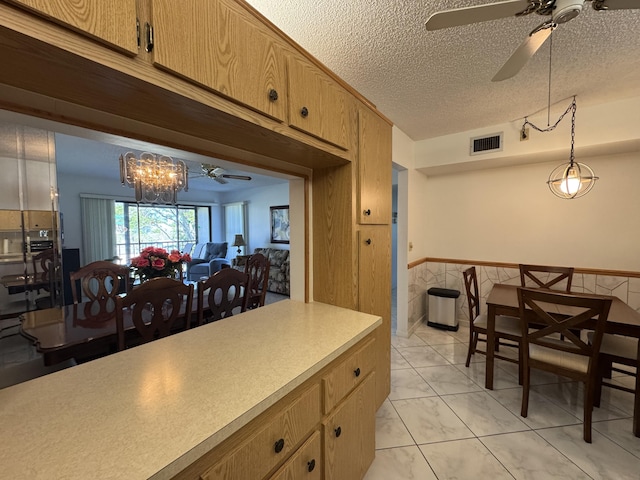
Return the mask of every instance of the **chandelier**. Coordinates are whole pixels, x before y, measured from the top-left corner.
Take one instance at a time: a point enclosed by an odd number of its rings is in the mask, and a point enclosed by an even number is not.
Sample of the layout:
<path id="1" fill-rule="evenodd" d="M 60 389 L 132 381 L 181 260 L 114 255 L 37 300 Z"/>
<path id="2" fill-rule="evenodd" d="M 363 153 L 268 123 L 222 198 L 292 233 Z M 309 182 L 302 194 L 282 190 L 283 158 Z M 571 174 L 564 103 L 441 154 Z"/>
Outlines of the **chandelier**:
<path id="1" fill-rule="evenodd" d="M 182 160 L 174 161 L 171 157 L 143 152 L 138 159 L 133 152 L 129 152 L 120 156 L 120 178 L 123 186 L 128 186 L 134 189 L 136 202 L 172 204 L 177 204 L 177 192 L 181 190 L 188 191 L 188 168 Z"/>

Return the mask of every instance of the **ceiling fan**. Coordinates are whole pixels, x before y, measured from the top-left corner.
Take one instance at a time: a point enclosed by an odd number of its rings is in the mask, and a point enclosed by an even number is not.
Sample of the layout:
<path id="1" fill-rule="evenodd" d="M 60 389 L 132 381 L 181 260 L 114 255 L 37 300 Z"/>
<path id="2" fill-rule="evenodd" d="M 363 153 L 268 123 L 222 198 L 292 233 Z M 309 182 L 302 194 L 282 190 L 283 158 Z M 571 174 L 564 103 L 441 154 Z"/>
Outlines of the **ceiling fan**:
<path id="1" fill-rule="evenodd" d="M 514 76 L 525 66 L 528 61 L 546 41 L 554 29 L 578 16 L 582 10 L 586 2 L 591 2 L 594 9 L 598 11 L 625 9 L 640 9 L 640 2 L 636 0 L 508 0 L 489 4 L 453 9 L 434 13 L 426 21 L 426 29 L 430 31 L 482 22 L 514 16 L 519 17 L 535 13 L 542 16 L 550 17 L 533 30 L 492 79 L 493 82 L 505 80 Z"/>
<path id="2" fill-rule="evenodd" d="M 243 175 L 225 174 L 226 170 L 220 167 L 214 165 L 201 163 L 201 169 L 202 173 L 197 176 L 205 176 L 211 178 L 217 182 L 221 184 L 226 184 L 229 182 L 225 179 L 228 179 L 250 181 L 252 178 L 249 176 Z"/>

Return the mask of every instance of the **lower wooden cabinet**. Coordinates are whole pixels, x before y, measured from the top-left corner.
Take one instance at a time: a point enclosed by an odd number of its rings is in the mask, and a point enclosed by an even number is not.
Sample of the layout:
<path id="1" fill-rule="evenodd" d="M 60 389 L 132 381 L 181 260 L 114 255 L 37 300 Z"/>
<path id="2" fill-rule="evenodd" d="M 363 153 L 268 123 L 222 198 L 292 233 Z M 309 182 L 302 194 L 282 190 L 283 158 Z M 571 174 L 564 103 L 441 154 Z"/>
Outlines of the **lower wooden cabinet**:
<path id="1" fill-rule="evenodd" d="M 227 439 L 215 447 L 173 478 L 195 480 L 361 480 L 374 459 L 375 451 L 376 373 L 374 369 L 376 363 L 375 338 L 376 332 L 372 332 L 289 395 Z M 354 373 L 359 368 L 360 374 Z"/>
<path id="2" fill-rule="evenodd" d="M 375 373 L 371 373 L 336 409 L 323 423 L 324 435 L 325 469 L 325 480 L 332 480 L 361 479 L 364 475 L 374 459 L 375 453 Z"/>
<path id="3" fill-rule="evenodd" d="M 270 418 L 266 420 L 263 426 L 254 434 L 245 441 L 235 450 L 223 458 L 201 476 L 202 480 L 234 480 L 261 479 L 289 455 L 295 446 L 306 437 L 320 419 L 320 394 L 318 385 L 314 385 L 297 399 Z"/>
<path id="4" fill-rule="evenodd" d="M 309 480 L 322 480 L 322 465 L 321 437 L 319 431 L 315 431 L 312 435 L 276 473 L 269 480 L 296 480 L 300 479 Z"/>

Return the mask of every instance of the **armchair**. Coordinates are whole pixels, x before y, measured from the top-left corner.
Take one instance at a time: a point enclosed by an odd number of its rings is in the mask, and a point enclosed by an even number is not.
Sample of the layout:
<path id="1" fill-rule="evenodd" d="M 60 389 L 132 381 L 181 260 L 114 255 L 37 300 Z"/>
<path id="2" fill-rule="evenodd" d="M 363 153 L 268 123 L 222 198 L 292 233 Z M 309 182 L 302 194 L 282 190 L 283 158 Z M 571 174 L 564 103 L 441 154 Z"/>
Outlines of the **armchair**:
<path id="1" fill-rule="evenodd" d="M 209 277 L 221 269 L 223 265 L 230 265 L 230 262 L 226 259 L 228 242 L 219 243 L 207 242 L 196 244 L 191 255 L 192 261 L 188 263 L 187 270 L 187 278 L 191 281 L 198 281 L 203 277 Z"/>

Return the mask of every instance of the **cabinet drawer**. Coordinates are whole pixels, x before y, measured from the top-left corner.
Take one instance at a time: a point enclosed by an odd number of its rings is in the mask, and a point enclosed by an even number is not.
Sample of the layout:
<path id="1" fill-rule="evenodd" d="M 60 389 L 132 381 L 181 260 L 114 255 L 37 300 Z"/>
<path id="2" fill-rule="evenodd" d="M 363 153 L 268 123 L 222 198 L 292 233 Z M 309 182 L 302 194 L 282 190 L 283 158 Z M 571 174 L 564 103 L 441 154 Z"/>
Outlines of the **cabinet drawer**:
<path id="1" fill-rule="evenodd" d="M 300 479 L 309 480 L 318 480 L 322 479 L 322 464 L 321 449 L 320 432 L 316 431 L 292 456 L 278 471 L 270 480 L 296 480 Z"/>
<path id="2" fill-rule="evenodd" d="M 202 480 L 234 480 L 261 479 L 279 463 L 287 458 L 293 447 L 308 435 L 318 423 L 321 417 L 320 408 L 320 394 L 318 385 L 314 385 L 290 404 L 266 420 L 264 425 L 260 427 L 258 431 L 203 474 L 201 476 Z"/>
<path id="3" fill-rule="evenodd" d="M 376 356 L 374 339 L 370 339 L 360 348 L 344 360 L 322 379 L 324 395 L 324 414 L 328 413 L 354 388 L 371 372 L 374 370 Z"/>

